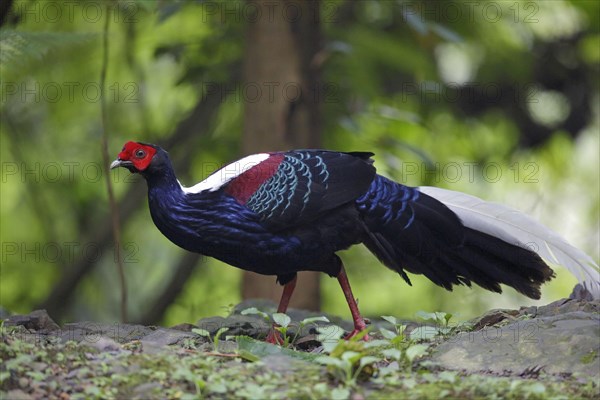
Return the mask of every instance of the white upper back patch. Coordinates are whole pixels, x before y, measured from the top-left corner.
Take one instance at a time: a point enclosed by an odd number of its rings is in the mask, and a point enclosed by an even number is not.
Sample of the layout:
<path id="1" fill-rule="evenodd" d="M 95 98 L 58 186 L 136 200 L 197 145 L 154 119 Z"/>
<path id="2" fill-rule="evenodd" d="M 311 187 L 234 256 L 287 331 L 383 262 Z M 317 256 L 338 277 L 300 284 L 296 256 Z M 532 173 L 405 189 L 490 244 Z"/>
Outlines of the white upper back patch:
<path id="1" fill-rule="evenodd" d="M 271 154 L 265 153 L 257 153 L 259 154 L 250 155 L 232 163 L 216 171 L 204 180 L 188 188 L 181 185 L 182 190 L 186 193 L 199 193 L 203 191 L 208 191 L 212 192 L 217 190 L 230 181 L 243 173 L 249 169 L 259 164 L 269 158 Z"/>

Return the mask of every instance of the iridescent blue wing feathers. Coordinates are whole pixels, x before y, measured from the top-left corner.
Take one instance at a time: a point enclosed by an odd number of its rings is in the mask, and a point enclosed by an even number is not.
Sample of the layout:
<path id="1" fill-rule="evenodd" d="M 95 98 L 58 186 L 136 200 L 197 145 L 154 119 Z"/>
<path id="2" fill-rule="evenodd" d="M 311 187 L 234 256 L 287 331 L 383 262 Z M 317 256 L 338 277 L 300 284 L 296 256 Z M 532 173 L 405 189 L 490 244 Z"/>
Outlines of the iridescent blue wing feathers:
<path id="1" fill-rule="evenodd" d="M 297 150 L 284 153 L 282 160 L 274 174 L 268 179 L 250 196 L 245 205 L 258 214 L 265 225 L 275 230 L 282 229 L 298 224 L 306 224 L 317 218 L 323 213 L 353 201 L 367 190 L 375 175 L 375 170 L 370 159 L 371 153 L 346 153 L 316 150 Z"/>

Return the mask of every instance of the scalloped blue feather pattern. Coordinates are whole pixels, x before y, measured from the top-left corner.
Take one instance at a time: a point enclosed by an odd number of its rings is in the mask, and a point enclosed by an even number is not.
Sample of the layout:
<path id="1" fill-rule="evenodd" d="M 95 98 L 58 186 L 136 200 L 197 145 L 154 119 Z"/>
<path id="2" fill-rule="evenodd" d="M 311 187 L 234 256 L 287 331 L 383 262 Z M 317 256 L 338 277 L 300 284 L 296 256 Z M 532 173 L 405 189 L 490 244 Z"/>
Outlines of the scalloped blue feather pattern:
<path id="1" fill-rule="evenodd" d="M 309 152 L 295 151 L 286 154 L 275 174 L 262 185 L 258 189 L 247 201 L 246 206 L 266 219 L 282 216 L 288 210 L 292 204 L 301 202 L 300 214 L 304 210 L 310 201 L 312 183 L 317 173 L 319 182 L 327 188 L 327 181 L 329 177 L 327 166 L 319 155 Z"/>
<path id="2" fill-rule="evenodd" d="M 403 230 L 411 225 L 415 217 L 415 213 L 410 204 L 418 200 L 420 192 L 415 188 L 410 187 L 399 184 L 379 175 L 377 175 L 367 192 L 356 200 L 357 208 L 362 212 L 368 215 L 369 219 L 374 219 L 385 225 L 395 221 L 404 220 L 406 221 L 403 226 Z"/>

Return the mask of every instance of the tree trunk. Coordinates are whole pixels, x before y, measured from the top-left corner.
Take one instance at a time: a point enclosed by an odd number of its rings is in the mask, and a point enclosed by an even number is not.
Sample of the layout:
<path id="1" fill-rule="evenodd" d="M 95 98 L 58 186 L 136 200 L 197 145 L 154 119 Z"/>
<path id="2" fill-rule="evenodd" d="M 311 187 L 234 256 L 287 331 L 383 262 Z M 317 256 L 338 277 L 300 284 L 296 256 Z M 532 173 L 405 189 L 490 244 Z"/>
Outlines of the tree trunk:
<path id="1" fill-rule="evenodd" d="M 254 16 L 248 16 L 244 60 L 244 86 L 240 89 L 245 108 L 242 148 L 244 155 L 264 151 L 288 150 L 295 148 L 320 148 L 319 91 L 319 73 L 313 61 L 320 46 L 319 1 L 294 2 L 266 0 L 253 0 L 248 3 L 248 9 L 258 10 Z M 291 307 L 318 310 L 320 305 L 319 273 L 301 272 L 298 277 L 298 288 L 291 300 Z M 242 298 L 268 298 L 278 302 L 283 288 L 275 283 L 275 277 L 266 276 L 245 272 L 242 283 Z"/>

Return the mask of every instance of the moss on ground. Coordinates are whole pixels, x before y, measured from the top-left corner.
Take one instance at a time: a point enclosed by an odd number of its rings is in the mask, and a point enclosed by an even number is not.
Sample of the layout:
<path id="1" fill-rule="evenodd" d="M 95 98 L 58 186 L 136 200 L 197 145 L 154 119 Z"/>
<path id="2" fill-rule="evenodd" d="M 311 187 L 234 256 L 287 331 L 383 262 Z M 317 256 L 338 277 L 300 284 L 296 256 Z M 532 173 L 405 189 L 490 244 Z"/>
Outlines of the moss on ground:
<path id="1" fill-rule="evenodd" d="M 598 398 L 599 390 L 594 378 L 570 375 L 547 375 L 540 369 L 533 369 L 522 376 L 500 376 L 493 374 L 468 374 L 440 369 L 427 360 L 427 352 L 409 350 L 414 343 L 396 346 L 381 339 L 372 346 L 354 342 L 347 344 L 333 343 L 327 356 L 288 349 L 284 352 L 247 338 L 238 343 L 224 342 L 222 347 L 231 349 L 228 353 L 216 353 L 212 344 L 201 337 L 150 351 L 137 340 L 122 344 L 114 343 L 101 349 L 84 342 L 63 342 L 52 336 L 28 335 L 19 327 L 3 329 L 0 342 L 0 398 L 33 398 L 86 399 L 94 398 L 185 399 L 205 398 L 210 399 L 236 398 L 245 399 L 354 399 L 367 398 L 390 399 L 453 398 L 543 399 Z M 345 379 L 344 366 L 328 359 L 349 361 L 349 372 L 356 379 Z"/>

